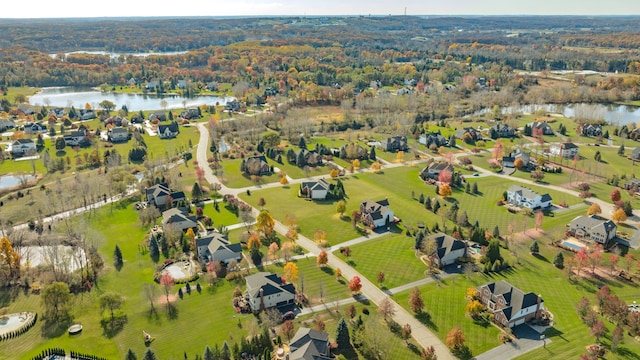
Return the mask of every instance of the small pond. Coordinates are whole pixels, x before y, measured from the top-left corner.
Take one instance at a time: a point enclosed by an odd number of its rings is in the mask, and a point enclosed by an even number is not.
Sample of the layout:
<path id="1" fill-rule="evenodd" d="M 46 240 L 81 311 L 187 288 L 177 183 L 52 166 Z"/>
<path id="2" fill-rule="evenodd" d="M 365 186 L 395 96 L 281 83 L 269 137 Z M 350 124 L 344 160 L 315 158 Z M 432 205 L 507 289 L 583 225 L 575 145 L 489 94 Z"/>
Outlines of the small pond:
<path id="1" fill-rule="evenodd" d="M 21 175 L 17 176 L 11 175 L 0 176 L 0 190 L 8 189 L 12 188 L 21 184 L 21 181 L 25 181 L 28 182 L 36 179 L 36 176 L 32 175 Z"/>

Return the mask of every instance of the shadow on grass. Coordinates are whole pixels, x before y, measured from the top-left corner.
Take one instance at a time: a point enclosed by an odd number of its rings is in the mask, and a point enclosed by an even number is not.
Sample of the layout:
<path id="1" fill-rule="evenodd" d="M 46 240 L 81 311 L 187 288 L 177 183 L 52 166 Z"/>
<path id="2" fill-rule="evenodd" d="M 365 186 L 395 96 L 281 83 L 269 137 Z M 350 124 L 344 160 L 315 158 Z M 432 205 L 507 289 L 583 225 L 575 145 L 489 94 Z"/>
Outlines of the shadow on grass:
<path id="1" fill-rule="evenodd" d="M 565 342 L 569 342 L 563 335 L 565 334 L 552 326 L 551 328 L 549 328 L 544 331 L 544 335 L 548 338 L 557 337 L 565 341 Z"/>
<path id="2" fill-rule="evenodd" d="M 433 322 L 430 314 L 425 312 L 421 312 L 423 313 L 416 314 L 415 317 L 418 320 L 422 323 L 429 328 L 435 330 L 433 331 L 438 331 L 438 326 Z"/>
<path id="3" fill-rule="evenodd" d="M 324 273 L 325 273 L 332 276 L 336 273 L 334 271 L 331 267 L 325 266 L 321 267 L 321 269 Z"/>
<path id="4" fill-rule="evenodd" d="M 489 321 L 486 318 L 482 317 L 475 317 L 472 319 L 474 324 L 484 328 L 486 328 L 491 325 Z"/>
<path id="5" fill-rule="evenodd" d="M 72 318 L 69 314 L 64 316 L 54 317 L 44 319 L 44 325 L 42 328 L 42 336 L 45 338 L 53 338 L 58 337 L 64 334 L 68 329 L 72 322 Z"/>
<path id="6" fill-rule="evenodd" d="M 356 352 L 351 343 L 349 343 L 347 348 L 343 349 L 337 348 L 339 349 L 333 350 L 332 349 L 332 353 L 336 355 L 341 355 L 346 359 L 358 359 L 359 357 L 358 353 Z"/>
<path id="7" fill-rule="evenodd" d="M 633 359 L 640 360 L 640 354 L 624 347 L 620 346 L 615 353 L 621 357 L 621 358 L 628 359 Z"/>
<path id="8" fill-rule="evenodd" d="M 534 257 L 539 260 L 549 263 L 549 260 L 545 257 L 543 255 L 537 254 L 533 254 L 533 258 Z"/>
<path id="9" fill-rule="evenodd" d="M 167 303 L 167 313 L 169 320 L 175 320 L 178 318 L 179 312 L 177 308 L 174 304 L 171 303 Z"/>
<path id="10" fill-rule="evenodd" d="M 112 338 L 118 334 L 124 327 L 128 321 L 127 316 L 123 314 L 123 315 L 114 316 L 113 318 L 103 318 L 101 321 L 101 326 L 103 330 L 103 335 L 108 338 Z"/>
<path id="11" fill-rule="evenodd" d="M 16 286 L 11 286 L 13 287 L 4 287 L 0 289 L 0 308 L 5 307 L 14 302 L 19 293 L 20 288 Z"/>
<path id="12" fill-rule="evenodd" d="M 452 354 L 458 358 L 462 360 L 467 360 L 472 358 L 472 354 L 471 351 L 468 346 L 464 345 L 460 347 L 452 350 Z"/>

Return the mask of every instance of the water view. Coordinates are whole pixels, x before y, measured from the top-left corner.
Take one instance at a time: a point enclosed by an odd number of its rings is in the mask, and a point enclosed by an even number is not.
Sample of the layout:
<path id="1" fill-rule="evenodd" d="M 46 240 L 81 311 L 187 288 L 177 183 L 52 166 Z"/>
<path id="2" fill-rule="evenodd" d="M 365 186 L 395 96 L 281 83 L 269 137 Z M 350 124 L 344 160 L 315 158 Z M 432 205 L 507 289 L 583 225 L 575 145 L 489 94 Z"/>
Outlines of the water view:
<path id="1" fill-rule="evenodd" d="M 640 107 L 623 105 L 601 104 L 593 104 L 580 103 L 567 105 L 555 104 L 542 104 L 516 105 L 503 108 L 502 111 L 505 114 L 530 113 L 534 113 L 539 110 L 543 110 L 550 113 L 557 113 L 569 118 L 573 118 L 577 117 L 590 120 L 604 120 L 613 125 L 620 124 L 636 123 L 640 121 Z M 475 114 L 485 114 L 491 112 L 491 109 L 484 109 Z"/>
<path id="2" fill-rule="evenodd" d="M 32 175 L 23 175 L 19 176 L 7 175 L 4 176 L 0 176 L 0 190 L 12 188 L 21 184 L 22 183 L 26 183 L 37 178 Z"/>
<path id="3" fill-rule="evenodd" d="M 108 55 L 112 59 L 118 59 L 121 55 L 126 57 L 130 56 L 139 57 L 147 57 L 153 55 L 175 55 L 184 54 L 188 52 L 186 51 L 162 52 L 152 52 L 130 53 L 122 53 L 103 51 L 75 51 L 71 52 L 65 52 L 64 55 L 65 57 L 71 54 L 79 54 L 102 55 Z M 59 54 L 48 54 L 53 58 L 57 58 Z"/>
<path id="4" fill-rule="evenodd" d="M 119 110 L 125 104 L 129 111 L 150 110 L 156 110 L 163 109 L 163 99 L 166 103 L 166 109 L 180 109 L 203 105 L 213 105 L 217 103 L 223 106 L 227 102 L 233 100 L 233 97 L 222 97 L 209 95 L 205 95 L 188 98 L 176 95 L 167 94 L 160 96 L 153 94 L 129 94 L 105 92 L 90 88 L 74 87 L 53 87 L 49 88 L 44 88 L 39 92 L 29 98 L 30 105 L 39 106 L 70 107 L 83 108 L 87 102 L 95 109 L 99 108 L 98 104 L 104 100 L 108 100 L 114 103 Z"/>

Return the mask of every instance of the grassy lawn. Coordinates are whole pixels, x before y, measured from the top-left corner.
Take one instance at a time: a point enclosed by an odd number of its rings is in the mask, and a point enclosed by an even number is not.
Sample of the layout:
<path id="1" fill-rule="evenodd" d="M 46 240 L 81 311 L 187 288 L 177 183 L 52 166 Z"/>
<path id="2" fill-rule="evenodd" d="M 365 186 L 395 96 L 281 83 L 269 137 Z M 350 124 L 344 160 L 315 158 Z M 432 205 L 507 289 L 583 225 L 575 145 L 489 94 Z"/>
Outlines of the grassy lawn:
<path id="1" fill-rule="evenodd" d="M 348 259 L 338 252 L 334 253 L 339 257 L 345 261 L 375 284 L 377 284 L 377 276 L 379 272 L 385 273 L 385 278 L 382 289 L 388 289 L 425 278 L 424 272 L 428 269 L 416 256 L 412 248 L 414 244 L 414 238 L 405 236 L 404 234 L 390 234 L 351 247 L 352 253 Z M 389 262 L 388 259 L 395 259 Z"/>
<path id="2" fill-rule="evenodd" d="M 242 159 L 226 159 L 221 162 L 223 171 L 224 184 L 229 187 L 234 188 L 238 188 L 247 187 L 255 185 L 251 178 L 243 175 L 240 170 Z M 270 175 L 265 175 L 260 177 L 262 183 L 266 183 L 273 182 L 279 180 L 275 174 Z M 274 165 L 275 164 L 269 161 L 270 165 Z"/>

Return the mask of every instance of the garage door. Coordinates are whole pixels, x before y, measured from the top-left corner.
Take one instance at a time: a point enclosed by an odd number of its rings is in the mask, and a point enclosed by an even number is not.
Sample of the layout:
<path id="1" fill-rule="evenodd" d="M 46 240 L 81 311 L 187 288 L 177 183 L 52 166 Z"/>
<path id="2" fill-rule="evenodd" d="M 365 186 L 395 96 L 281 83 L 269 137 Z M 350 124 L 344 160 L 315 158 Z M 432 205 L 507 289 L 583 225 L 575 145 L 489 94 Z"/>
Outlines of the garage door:
<path id="1" fill-rule="evenodd" d="M 525 323 L 525 318 L 523 318 L 525 317 L 521 318 L 515 321 L 514 326 L 517 326 Z"/>

